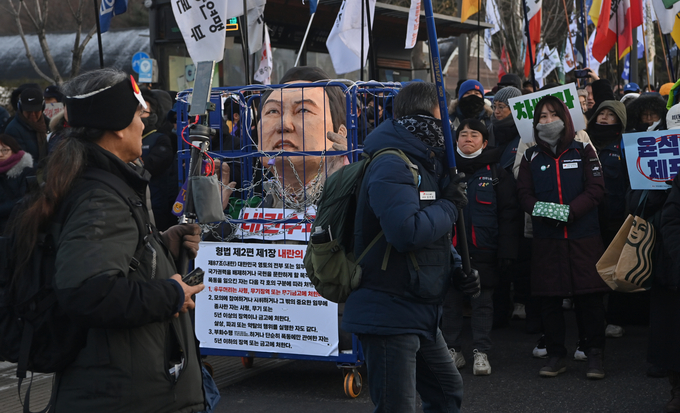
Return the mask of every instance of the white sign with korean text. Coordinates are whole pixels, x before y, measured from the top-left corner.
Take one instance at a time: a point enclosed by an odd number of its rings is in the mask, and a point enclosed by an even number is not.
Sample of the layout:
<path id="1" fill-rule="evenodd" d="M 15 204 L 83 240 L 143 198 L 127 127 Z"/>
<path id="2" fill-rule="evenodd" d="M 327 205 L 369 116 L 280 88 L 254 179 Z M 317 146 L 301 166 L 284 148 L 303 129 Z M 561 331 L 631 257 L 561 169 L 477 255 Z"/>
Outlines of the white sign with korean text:
<path id="1" fill-rule="evenodd" d="M 196 62 L 203 61 L 222 61 L 224 53 L 225 35 L 225 24 L 227 12 L 227 0 L 211 0 L 205 1 L 185 0 L 171 0 L 173 13 L 181 32 L 191 58 Z"/>
<path id="2" fill-rule="evenodd" d="M 339 342 L 337 304 L 327 301 L 318 294 L 307 277 L 303 259 L 306 249 L 306 245 L 202 242 L 194 264 L 205 271 L 204 281 L 205 289 L 196 296 L 196 312 L 195 329 L 201 348 L 324 356 L 337 356 Z"/>
<path id="3" fill-rule="evenodd" d="M 665 130 L 625 134 L 623 134 L 625 157 L 632 190 L 665 190 L 671 187 L 665 181 L 672 181 L 680 169 L 680 134 L 672 131 Z"/>
<path id="4" fill-rule="evenodd" d="M 534 143 L 533 128 L 533 121 L 534 109 L 537 103 L 544 97 L 548 95 L 555 96 L 565 103 L 571 116 L 575 132 L 586 128 L 585 121 L 578 98 L 577 91 L 573 82 L 568 84 L 509 99 L 508 102 L 511 109 L 514 120 L 523 142 Z"/>
<path id="5" fill-rule="evenodd" d="M 298 241 L 308 242 L 311 232 L 312 222 L 316 215 L 316 207 L 310 206 L 306 213 L 299 213 L 288 210 L 284 212 L 281 208 L 244 208 L 241 212 L 241 219 L 252 221 L 238 225 L 237 238 L 248 239 Z M 291 223 L 282 223 L 288 220 L 304 220 L 307 222 Z M 255 222 L 258 220 L 263 220 L 267 222 Z"/>
<path id="6" fill-rule="evenodd" d="M 64 112 L 64 104 L 59 102 L 55 103 L 47 103 L 43 112 L 44 114 L 47 118 L 51 119 L 58 115 L 59 114 Z"/>

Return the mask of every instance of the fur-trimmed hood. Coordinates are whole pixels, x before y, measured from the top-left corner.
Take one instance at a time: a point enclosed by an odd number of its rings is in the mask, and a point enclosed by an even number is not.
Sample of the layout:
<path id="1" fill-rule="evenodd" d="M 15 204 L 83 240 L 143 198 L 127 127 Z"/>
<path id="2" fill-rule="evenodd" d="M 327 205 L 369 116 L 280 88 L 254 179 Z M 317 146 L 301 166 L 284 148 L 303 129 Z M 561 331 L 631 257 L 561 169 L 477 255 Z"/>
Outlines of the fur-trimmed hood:
<path id="1" fill-rule="evenodd" d="M 25 152 L 20 161 L 7 171 L 6 174 L 8 178 L 15 178 L 21 175 L 25 168 L 33 168 L 33 158 L 31 154 L 27 152 Z"/>

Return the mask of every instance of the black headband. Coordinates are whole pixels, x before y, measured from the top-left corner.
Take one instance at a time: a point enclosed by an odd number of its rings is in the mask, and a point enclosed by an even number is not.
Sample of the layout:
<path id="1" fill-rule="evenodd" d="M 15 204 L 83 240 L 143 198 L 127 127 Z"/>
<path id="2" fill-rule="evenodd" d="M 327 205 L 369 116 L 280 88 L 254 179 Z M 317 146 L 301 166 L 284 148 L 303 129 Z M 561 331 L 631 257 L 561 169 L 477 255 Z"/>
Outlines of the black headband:
<path id="1" fill-rule="evenodd" d="M 103 130 L 119 131 L 129 126 L 132 122 L 139 105 L 144 102 L 137 86 L 132 80 L 127 79 L 114 85 L 100 90 L 77 96 L 67 96 L 65 100 L 69 125 L 73 127 L 88 127 Z"/>

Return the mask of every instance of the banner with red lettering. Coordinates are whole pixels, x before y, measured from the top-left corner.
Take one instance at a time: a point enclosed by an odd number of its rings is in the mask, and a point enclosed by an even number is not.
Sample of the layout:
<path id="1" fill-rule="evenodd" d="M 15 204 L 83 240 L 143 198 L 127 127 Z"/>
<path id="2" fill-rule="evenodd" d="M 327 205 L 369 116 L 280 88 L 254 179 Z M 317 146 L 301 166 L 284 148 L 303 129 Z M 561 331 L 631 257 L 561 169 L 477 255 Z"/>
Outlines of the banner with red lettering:
<path id="1" fill-rule="evenodd" d="M 280 208 L 244 208 L 241 213 L 240 218 L 249 222 L 238 225 L 237 236 L 240 239 L 253 239 L 279 241 L 283 240 L 288 241 L 302 241 L 307 242 L 311 233 L 312 222 L 316 215 L 316 206 L 310 206 L 306 213 L 299 213 L 289 210 L 284 211 Z M 291 221 L 302 221 L 304 222 L 285 223 Z"/>

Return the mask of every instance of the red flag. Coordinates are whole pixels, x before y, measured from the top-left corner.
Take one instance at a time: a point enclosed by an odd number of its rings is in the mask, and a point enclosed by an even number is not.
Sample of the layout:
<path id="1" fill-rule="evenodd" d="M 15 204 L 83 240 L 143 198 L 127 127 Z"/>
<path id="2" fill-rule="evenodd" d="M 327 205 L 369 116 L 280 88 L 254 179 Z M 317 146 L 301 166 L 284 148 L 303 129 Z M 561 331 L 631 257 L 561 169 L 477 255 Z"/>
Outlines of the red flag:
<path id="1" fill-rule="evenodd" d="M 532 16 L 530 12 L 528 16 L 529 20 L 529 32 L 531 41 L 529 46 L 531 51 L 531 55 L 529 54 L 529 50 L 527 50 L 525 66 L 525 77 L 529 77 L 530 72 L 531 68 L 531 62 L 530 58 L 533 59 L 533 64 L 536 65 L 536 45 L 540 43 L 541 29 L 541 23 L 542 13 L 540 7 L 540 1 L 537 12 Z"/>
<path id="2" fill-rule="evenodd" d="M 630 19 L 632 26 L 632 28 L 636 28 L 642 24 L 644 19 L 643 12 L 643 0 L 630 0 Z"/>
<path id="3" fill-rule="evenodd" d="M 508 63 L 508 57 L 505 46 L 502 47 L 502 52 L 500 57 L 500 61 L 498 78 L 498 82 L 500 82 L 502 77 L 502 76 L 506 75 L 509 68 Z"/>
<path id="4" fill-rule="evenodd" d="M 603 0 L 600 11 L 600 18 L 597 25 L 597 33 L 595 37 L 592 54 L 600 63 L 618 40 L 618 47 L 619 59 L 623 58 L 631 49 L 633 45 L 632 38 L 632 30 L 642 24 L 642 0 L 621 0 L 615 15 L 609 17 L 609 10 L 611 10 L 611 0 Z"/>
<path id="5" fill-rule="evenodd" d="M 596 29 L 596 35 L 593 43 L 592 54 L 595 59 L 599 62 L 602 62 L 604 58 L 616 42 L 616 37 L 615 33 L 610 33 L 609 29 L 610 23 L 611 0 L 602 0 L 599 17 Z M 616 21 L 615 17 L 612 21 Z"/>

